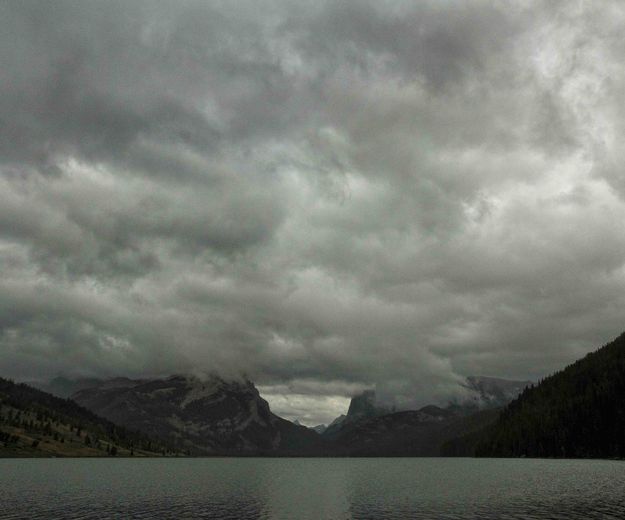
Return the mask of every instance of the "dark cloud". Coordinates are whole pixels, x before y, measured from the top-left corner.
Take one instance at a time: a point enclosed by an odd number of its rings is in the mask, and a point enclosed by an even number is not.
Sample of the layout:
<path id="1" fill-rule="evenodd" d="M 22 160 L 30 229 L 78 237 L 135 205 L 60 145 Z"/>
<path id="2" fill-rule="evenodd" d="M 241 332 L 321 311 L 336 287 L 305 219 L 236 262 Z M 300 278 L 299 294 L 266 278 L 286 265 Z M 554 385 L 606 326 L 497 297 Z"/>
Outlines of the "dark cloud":
<path id="1" fill-rule="evenodd" d="M 569 362 L 621 332 L 624 307 L 625 185 L 623 173 L 623 8 L 618 2 L 582 3 L 529 1 L 511 5 L 485 1 L 460 5 L 443 2 L 273 2 L 251 2 L 3 2 L 0 11 L 0 368 L 3 375 L 30 379 L 57 375 L 161 375 L 179 371 L 245 373 L 257 381 L 280 413 L 312 423 L 326 421 L 341 411 L 350 395 L 370 386 L 403 405 L 442 401 L 459 392 L 458 382 L 469 373 L 535 379 Z"/>
<path id="2" fill-rule="evenodd" d="M 307 61 L 325 69 L 347 67 L 367 76 L 394 76 L 395 80 L 422 82 L 436 94 L 448 87 L 453 88 L 464 82 L 467 76 L 483 73 L 491 58 L 514 41 L 513 36 L 522 27 L 526 15 L 521 9 L 488 2 L 451 6 L 446 6 L 434 1 L 418 2 L 366 2 L 324 3 L 322 8 L 303 18 L 298 6 L 285 25 L 285 32 L 289 33 Z"/>

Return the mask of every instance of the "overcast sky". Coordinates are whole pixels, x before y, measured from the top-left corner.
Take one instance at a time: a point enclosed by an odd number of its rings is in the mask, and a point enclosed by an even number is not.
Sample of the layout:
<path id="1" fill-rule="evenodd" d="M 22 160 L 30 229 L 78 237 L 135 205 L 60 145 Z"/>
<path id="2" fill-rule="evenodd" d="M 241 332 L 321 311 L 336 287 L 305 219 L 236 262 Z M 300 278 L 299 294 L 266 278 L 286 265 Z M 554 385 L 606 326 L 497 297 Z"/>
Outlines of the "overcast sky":
<path id="1" fill-rule="evenodd" d="M 344 411 L 350 395 L 369 387 L 421 405 L 451 396 L 464 376 L 474 374 L 537 379 L 573 361 L 625 330 L 625 8 L 623 1 L 296 1 L 77 2 L 8 0 L 0 2 L 0 375 L 21 379 L 90 375 L 156 376 L 182 372 L 245 373 L 259 385 L 277 413 L 309 423 L 324 422 Z"/>

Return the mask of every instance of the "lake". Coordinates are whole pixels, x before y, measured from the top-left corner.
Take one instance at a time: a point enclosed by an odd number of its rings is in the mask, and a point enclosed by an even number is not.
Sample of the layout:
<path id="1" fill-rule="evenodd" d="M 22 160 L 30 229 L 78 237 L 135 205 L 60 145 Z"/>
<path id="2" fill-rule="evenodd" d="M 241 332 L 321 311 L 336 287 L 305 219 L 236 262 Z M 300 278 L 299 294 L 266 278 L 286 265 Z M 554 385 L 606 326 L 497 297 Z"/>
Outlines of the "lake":
<path id="1" fill-rule="evenodd" d="M 558 519 L 625 519 L 625 463 L 617 461 L 411 458 L 386 459 L 299 459 L 222 458 L 158 459 L 110 459 L 0 459 L 0 518 L 6 519 L 205 518 L 246 520 L 253 519 Z"/>

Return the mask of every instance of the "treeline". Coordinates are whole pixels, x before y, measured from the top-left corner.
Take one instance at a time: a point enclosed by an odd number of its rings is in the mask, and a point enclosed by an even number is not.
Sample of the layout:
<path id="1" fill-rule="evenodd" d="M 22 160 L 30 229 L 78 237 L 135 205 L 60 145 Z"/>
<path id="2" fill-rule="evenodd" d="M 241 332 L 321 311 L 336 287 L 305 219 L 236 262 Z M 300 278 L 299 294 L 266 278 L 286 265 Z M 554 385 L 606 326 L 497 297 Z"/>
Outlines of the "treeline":
<path id="1" fill-rule="evenodd" d="M 502 411 L 498 420 L 478 435 L 457 439 L 445 446 L 445 455 L 474 455 L 482 457 L 516 457 L 625 458 L 625 333 L 615 340 L 534 386 L 528 388 Z"/>
<path id="2" fill-rule="evenodd" d="M 142 433 L 129 430 L 98 416 L 69 399 L 62 399 L 24 384 L 17 384 L 9 380 L 0 378 L 0 442 L 6 447 L 16 446 L 20 441 L 20 436 L 15 434 L 15 428 L 29 435 L 49 439 L 62 444 L 67 441 L 79 442 L 85 446 L 95 448 L 113 456 L 122 448 L 132 455 L 137 451 L 161 454 L 163 455 L 177 453 L 174 447 L 160 440 L 156 440 Z M 39 440 L 35 438 L 30 447 L 36 448 Z"/>

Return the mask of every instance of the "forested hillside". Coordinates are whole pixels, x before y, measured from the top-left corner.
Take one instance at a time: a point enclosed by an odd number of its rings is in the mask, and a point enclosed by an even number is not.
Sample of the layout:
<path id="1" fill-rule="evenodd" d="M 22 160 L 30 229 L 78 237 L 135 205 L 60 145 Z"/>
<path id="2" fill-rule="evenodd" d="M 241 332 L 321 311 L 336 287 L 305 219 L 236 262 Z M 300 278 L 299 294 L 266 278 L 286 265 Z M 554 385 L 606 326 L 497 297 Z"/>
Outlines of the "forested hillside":
<path id="1" fill-rule="evenodd" d="M 98 416 L 70 400 L 59 398 L 24 384 L 16 384 L 11 381 L 0 378 L 0 456 L 137 456 L 174 454 L 175 450 L 160 441 L 156 441 L 146 435 L 130 431 Z"/>
<path id="2" fill-rule="evenodd" d="M 474 445 L 476 456 L 514 457 L 519 456 L 538 457 L 625 458 L 625 333 L 610 343 L 525 391 L 506 407 L 495 424 L 486 429 Z M 448 453 L 457 454 L 451 449 Z M 456 448 L 463 443 L 456 443 Z"/>

